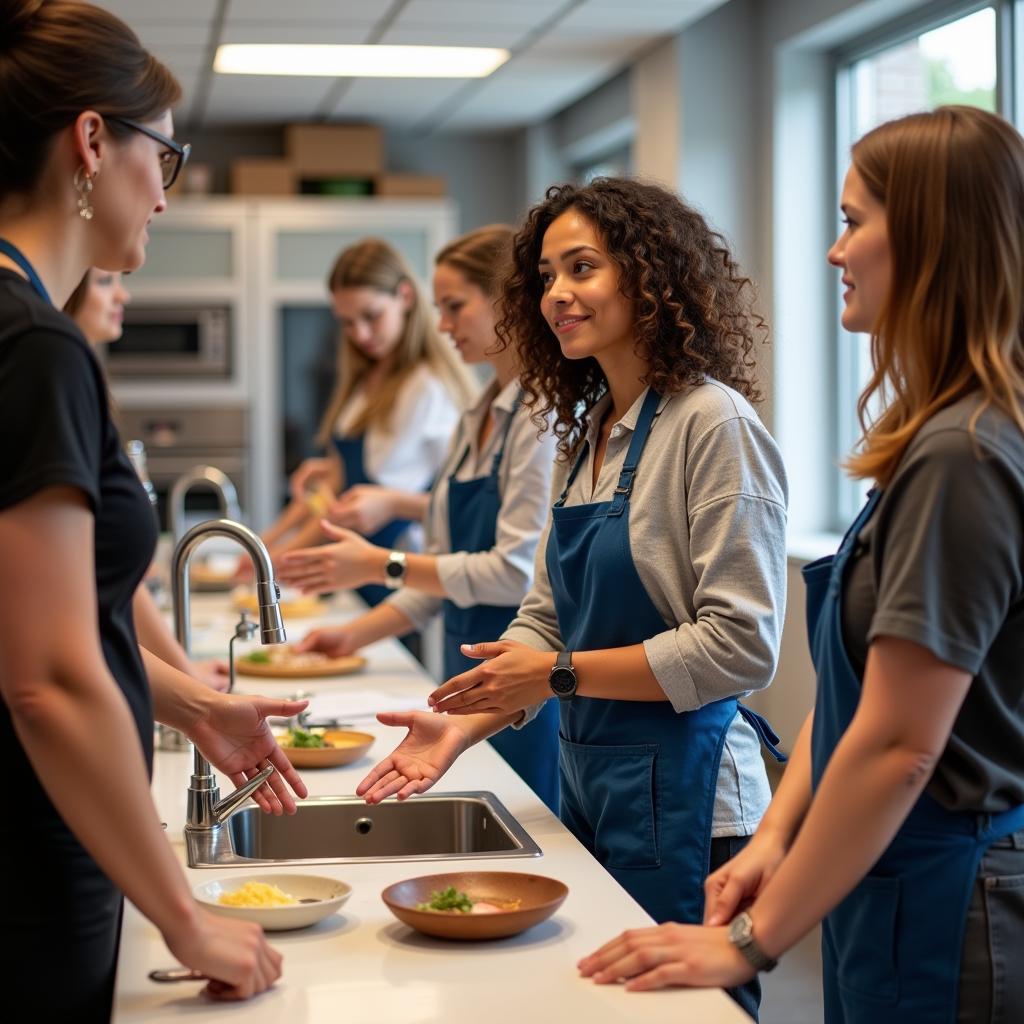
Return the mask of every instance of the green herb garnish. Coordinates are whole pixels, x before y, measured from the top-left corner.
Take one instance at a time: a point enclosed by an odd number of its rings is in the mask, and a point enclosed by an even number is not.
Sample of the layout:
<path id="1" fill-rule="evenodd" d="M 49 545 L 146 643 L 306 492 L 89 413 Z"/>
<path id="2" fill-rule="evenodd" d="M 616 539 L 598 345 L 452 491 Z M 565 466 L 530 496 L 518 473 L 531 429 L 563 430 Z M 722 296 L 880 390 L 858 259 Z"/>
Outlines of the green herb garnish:
<path id="1" fill-rule="evenodd" d="M 416 909 L 422 911 L 447 911 L 452 910 L 464 913 L 472 912 L 473 902 L 465 893 L 457 891 L 453 885 L 444 890 L 432 892 L 431 899 L 427 902 L 418 903 Z"/>
<path id="2" fill-rule="evenodd" d="M 284 745 L 288 747 L 297 748 L 323 748 L 328 746 L 323 736 L 301 728 L 291 728 L 286 735 Z"/>
<path id="3" fill-rule="evenodd" d="M 250 653 L 245 656 L 246 660 L 254 663 L 265 664 L 270 663 L 271 659 L 269 653 L 261 650 L 257 650 Z"/>

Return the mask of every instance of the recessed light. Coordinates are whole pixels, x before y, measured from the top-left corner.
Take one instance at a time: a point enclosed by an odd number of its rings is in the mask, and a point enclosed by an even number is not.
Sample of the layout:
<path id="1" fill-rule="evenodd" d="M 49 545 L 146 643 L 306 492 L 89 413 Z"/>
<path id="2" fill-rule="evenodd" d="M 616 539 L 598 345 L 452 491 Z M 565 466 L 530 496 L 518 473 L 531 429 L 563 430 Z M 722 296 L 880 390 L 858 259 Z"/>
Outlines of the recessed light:
<path id="1" fill-rule="evenodd" d="M 509 51 L 497 48 L 391 45 L 252 44 L 225 44 L 218 47 L 214 61 L 214 71 L 229 74 L 344 77 L 473 78 L 487 76 L 509 59 Z"/>

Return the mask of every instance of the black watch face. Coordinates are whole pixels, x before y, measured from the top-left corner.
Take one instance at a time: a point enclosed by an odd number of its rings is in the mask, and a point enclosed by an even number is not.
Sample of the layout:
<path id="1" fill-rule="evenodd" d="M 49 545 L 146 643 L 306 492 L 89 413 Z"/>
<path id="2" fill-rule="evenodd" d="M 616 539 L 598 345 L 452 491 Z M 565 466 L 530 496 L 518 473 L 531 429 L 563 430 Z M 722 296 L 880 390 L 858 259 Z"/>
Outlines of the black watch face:
<path id="1" fill-rule="evenodd" d="M 570 695 L 574 693 L 576 688 L 576 679 L 574 674 L 571 670 L 562 668 L 556 668 L 551 674 L 549 678 L 550 687 L 556 695 Z"/>
<path id="2" fill-rule="evenodd" d="M 404 566 L 398 562 L 388 562 L 385 567 L 386 575 L 391 578 L 401 578 L 404 573 Z"/>

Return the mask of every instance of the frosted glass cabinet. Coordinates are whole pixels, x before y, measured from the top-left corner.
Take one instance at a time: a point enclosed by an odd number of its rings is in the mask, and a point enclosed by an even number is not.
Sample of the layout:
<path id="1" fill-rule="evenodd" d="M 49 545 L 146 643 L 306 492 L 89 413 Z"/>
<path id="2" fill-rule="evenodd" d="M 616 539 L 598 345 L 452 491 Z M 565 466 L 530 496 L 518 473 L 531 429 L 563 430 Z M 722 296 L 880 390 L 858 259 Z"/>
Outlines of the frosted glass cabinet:
<path id="1" fill-rule="evenodd" d="M 317 197 L 259 200 L 226 197 L 177 199 L 151 225 L 146 265 L 126 280 L 136 305 L 220 303 L 231 309 L 232 373 L 220 381 L 157 379 L 113 384 L 115 398 L 128 409 L 180 409 L 201 406 L 244 407 L 248 413 L 248 521 L 259 530 L 275 516 L 286 488 L 285 453 L 291 463 L 309 453 L 314 428 L 332 385 L 336 336 L 326 289 L 326 276 L 339 251 L 369 234 L 389 241 L 406 257 L 423 287 L 428 286 L 433 255 L 455 232 L 455 205 L 449 200 L 336 199 Z"/>

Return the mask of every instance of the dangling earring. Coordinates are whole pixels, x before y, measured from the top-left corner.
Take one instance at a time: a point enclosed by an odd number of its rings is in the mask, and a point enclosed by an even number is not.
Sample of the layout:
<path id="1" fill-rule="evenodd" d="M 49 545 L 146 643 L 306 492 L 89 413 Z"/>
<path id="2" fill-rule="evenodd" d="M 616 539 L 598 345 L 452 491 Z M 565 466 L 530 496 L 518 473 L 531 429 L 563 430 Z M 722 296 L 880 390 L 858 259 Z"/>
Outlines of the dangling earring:
<path id="1" fill-rule="evenodd" d="M 77 206 L 80 217 L 85 220 L 91 220 L 95 214 L 89 198 L 93 190 L 93 181 L 83 165 L 79 166 L 73 178 L 73 184 L 78 194 Z"/>

